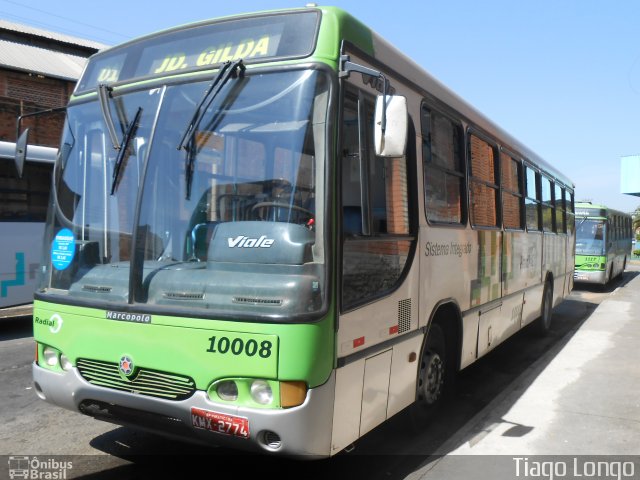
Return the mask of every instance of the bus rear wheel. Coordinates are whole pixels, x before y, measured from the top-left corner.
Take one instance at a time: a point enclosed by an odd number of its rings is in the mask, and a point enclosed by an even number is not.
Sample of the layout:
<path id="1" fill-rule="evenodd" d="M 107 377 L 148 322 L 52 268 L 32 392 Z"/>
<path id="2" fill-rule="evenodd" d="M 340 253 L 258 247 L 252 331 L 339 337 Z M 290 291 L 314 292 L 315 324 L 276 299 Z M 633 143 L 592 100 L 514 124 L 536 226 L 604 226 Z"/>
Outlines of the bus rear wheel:
<path id="1" fill-rule="evenodd" d="M 547 281 L 544 288 L 541 307 L 541 314 L 535 325 L 537 334 L 543 336 L 549 333 L 552 318 L 553 300 L 553 287 L 551 282 Z"/>

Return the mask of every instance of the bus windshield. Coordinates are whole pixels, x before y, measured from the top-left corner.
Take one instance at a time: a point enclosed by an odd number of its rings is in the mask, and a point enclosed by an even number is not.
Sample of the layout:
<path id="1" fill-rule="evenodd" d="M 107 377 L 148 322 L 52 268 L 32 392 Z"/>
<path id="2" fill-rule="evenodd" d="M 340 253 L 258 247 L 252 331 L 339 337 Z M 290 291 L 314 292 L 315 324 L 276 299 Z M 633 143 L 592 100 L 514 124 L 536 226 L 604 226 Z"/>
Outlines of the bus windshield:
<path id="1" fill-rule="evenodd" d="M 576 254 L 581 255 L 604 255 L 605 249 L 605 234 L 606 230 L 604 221 L 602 220 L 582 219 L 578 224 L 576 230 Z"/>
<path id="2" fill-rule="evenodd" d="M 53 246 L 44 264 L 50 266 L 42 290 L 86 300 L 200 309 L 235 318 L 263 316 L 271 318 L 290 318 L 320 311 L 324 300 L 324 239 L 322 202 L 324 175 L 325 127 L 328 104 L 328 77 L 319 71 L 303 70 L 239 75 L 227 81 L 210 104 L 201 100 L 212 79 L 119 94 L 112 91 L 107 111 L 95 101 L 70 106 L 56 175 L 55 202 L 48 235 Z M 199 104 L 207 107 L 188 142 L 178 148 Z M 113 148 L 104 113 L 111 116 L 123 153 Z"/>

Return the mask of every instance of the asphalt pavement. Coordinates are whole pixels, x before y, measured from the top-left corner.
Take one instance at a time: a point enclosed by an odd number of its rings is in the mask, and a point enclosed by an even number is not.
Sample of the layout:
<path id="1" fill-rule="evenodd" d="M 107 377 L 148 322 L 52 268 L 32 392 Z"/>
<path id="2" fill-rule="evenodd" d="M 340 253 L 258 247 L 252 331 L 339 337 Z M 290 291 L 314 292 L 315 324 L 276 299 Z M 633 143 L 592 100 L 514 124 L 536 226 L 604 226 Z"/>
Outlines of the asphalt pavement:
<path id="1" fill-rule="evenodd" d="M 573 478 L 595 476 L 599 478 L 640 478 L 640 275 L 636 274 L 630 281 L 617 287 L 568 338 L 541 357 L 506 390 L 479 413 L 439 449 L 440 456 L 413 473 L 410 478 L 476 478 L 478 470 L 483 472 L 482 478 L 555 478 Z"/>
<path id="2" fill-rule="evenodd" d="M 444 443 L 427 454 L 386 457 L 377 478 L 420 479 L 486 479 L 499 480 L 529 478 L 552 480 L 567 479 L 640 479 L 640 263 L 636 262 L 611 293 L 605 288 L 606 298 L 584 321 L 577 324 L 548 349 L 541 350 L 539 358 L 532 363 Z M 7 432 L 7 453 L 32 452 L 25 447 L 39 437 L 38 430 L 54 418 L 56 435 L 51 446 L 64 446 L 64 454 L 78 454 L 85 441 L 76 442 L 68 436 L 76 436 L 83 416 L 50 407 L 34 397 L 22 407 L 27 411 L 37 410 L 41 425 L 27 426 L 22 414 L 15 414 L 2 420 L 13 426 Z M 94 447 L 111 438 L 120 442 L 123 429 L 113 430 L 109 424 L 89 421 L 91 443 Z M 318 470 L 323 478 L 357 478 L 349 468 L 347 477 L 342 470 L 352 459 L 346 455 Z M 96 478 L 144 478 L 127 476 L 112 463 L 86 470 L 100 472 Z M 104 456 L 92 454 L 79 457 L 75 473 L 81 473 L 80 457 L 95 463 Z M 590 288 L 581 293 L 586 298 L 601 290 Z M 376 457 L 365 453 L 363 462 L 374 463 Z M 27 443 L 21 446 L 16 440 L 18 431 Z M 12 364 L 29 366 L 29 359 Z M 148 449 L 149 437 L 143 436 L 143 443 Z M 332 476 L 326 476 L 326 470 L 339 472 Z M 97 428 L 102 428 L 110 433 L 93 432 Z M 63 453 L 54 447 L 49 453 Z M 404 468 L 397 467 L 402 462 L 409 464 Z M 0 466 L 0 479 L 6 471 Z M 506 363 L 510 356 L 501 356 Z M 64 423 L 75 427 L 65 429 Z"/>

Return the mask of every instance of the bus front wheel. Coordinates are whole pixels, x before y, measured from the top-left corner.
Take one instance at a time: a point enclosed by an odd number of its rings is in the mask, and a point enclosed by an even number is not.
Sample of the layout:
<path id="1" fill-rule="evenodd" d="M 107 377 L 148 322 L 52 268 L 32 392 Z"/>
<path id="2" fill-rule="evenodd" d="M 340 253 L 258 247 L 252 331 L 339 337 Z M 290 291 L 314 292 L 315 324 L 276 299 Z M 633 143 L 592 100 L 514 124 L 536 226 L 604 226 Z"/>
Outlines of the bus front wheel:
<path id="1" fill-rule="evenodd" d="M 424 413 L 429 415 L 439 408 L 450 389 L 452 381 L 452 364 L 448 361 L 451 357 L 448 353 L 446 337 L 444 329 L 437 323 L 433 323 L 430 328 L 422 354 L 418 379 L 418 393 L 417 391 L 418 406 Z"/>

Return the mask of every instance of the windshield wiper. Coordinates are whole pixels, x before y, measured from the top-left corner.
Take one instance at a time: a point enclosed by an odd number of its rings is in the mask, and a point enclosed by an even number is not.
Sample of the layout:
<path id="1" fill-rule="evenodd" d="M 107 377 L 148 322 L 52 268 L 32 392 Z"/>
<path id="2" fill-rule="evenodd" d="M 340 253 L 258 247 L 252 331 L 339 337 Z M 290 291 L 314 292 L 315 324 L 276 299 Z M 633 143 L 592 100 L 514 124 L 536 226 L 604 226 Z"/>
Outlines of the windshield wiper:
<path id="1" fill-rule="evenodd" d="M 198 127 L 209 107 L 224 86 L 231 77 L 236 77 L 236 70 L 240 69 L 239 77 L 246 70 L 241 58 L 233 63 L 229 61 L 224 63 L 215 77 L 205 92 L 201 100 L 196 107 L 193 115 L 177 147 L 177 151 L 183 148 L 187 151 L 187 156 L 185 168 L 186 200 L 190 200 L 195 157 L 196 155 L 195 134 Z"/>
<path id="2" fill-rule="evenodd" d="M 119 179 L 121 167 L 130 141 L 137 129 L 139 124 L 139 120 L 143 110 L 142 107 L 139 107 L 132 121 L 128 124 L 121 143 L 117 146 L 118 152 L 115 162 L 112 177 L 111 195 L 114 194 Z"/>
<path id="3" fill-rule="evenodd" d="M 112 177 L 111 195 L 114 195 L 119 178 L 121 168 L 128 145 L 137 128 L 142 111 L 142 107 L 139 107 L 133 120 L 127 126 L 123 133 L 122 141 L 119 143 L 110 108 L 109 98 L 112 88 L 104 84 L 100 84 L 97 89 L 102 116 L 106 126 L 114 149 L 118 151 L 115 161 Z"/>
<path id="4" fill-rule="evenodd" d="M 111 114 L 109 103 L 109 98 L 112 88 L 104 84 L 100 84 L 97 89 L 98 91 L 99 103 L 101 108 L 101 112 L 111 140 L 114 149 L 119 149 L 120 143 L 118 140 L 114 123 Z"/>
<path id="5" fill-rule="evenodd" d="M 191 190 L 192 182 L 196 152 L 196 148 L 194 144 L 194 139 L 192 135 L 189 146 L 187 149 L 187 156 L 185 170 L 185 182 L 186 192 L 185 199 L 190 201 L 191 194 Z"/>
<path id="6" fill-rule="evenodd" d="M 242 74 L 246 70 L 241 58 L 233 63 L 229 61 L 224 63 L 218 73 L 205 92 L 201 100 L 196 107 L 193 115 L 184 133 L 182 138 L 177 147 L 178 150 L 186 147 L 194 136 L 197 128 L 208 108 L 231 76 L 235 74 L 237 69 L 240 68 Z"/>

